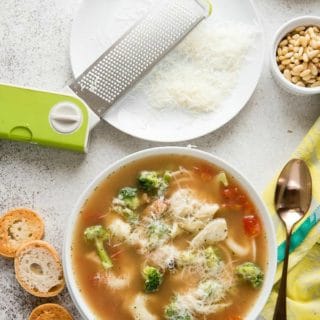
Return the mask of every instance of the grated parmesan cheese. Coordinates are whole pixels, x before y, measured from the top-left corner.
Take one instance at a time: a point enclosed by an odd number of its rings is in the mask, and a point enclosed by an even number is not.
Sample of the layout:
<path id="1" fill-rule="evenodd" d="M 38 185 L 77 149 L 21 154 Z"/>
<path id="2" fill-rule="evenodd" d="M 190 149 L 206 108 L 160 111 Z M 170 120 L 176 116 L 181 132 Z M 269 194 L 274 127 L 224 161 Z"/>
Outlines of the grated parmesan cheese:
<path id="1" fill-rule="evenodd" d="M 213 203 L 211 204 L 203 202 L 195 198 L 192 193 L 190 189 L 180 189 L 171 196 L 170 201 L 170 205 L 169 212 L 180 228 L 190 232 L 195 232 L 203 229 L 206 225 L 213 217 L 218 210 L 220 205 Z"/>
<path id="2" fill-rule="evenodd" d="M 197 27 L 186 39 L 155 67 L 147 77 L 141 82 L 139 86 L 147 97 L 149 104 L 154 107 L 160 109 L 170 108 L 187 110 L 193 112 L 211 112 L 219 105 L 232 90 L 235 87 L 238 75 L 247 55 L 248 51 L 254 40 L 256 32 L 253 26 L 235 22 L 215 23 L 214 26 L 210 22 L 206 21 Z"/>
<path id="3" fill-rule="evenodd" d="M 197 287 L 190 290 L 185 293 L 176 295 L 175 300 L 176 304 L 179 306 L 179 310 L 187 310 L 189 314 L 196 315 L 203 315 L 205 320 L 207 315 L 218 312 L 229 306 L 231 302 L 226 300 L 226 297 L 232 285 L 232 282 L 226 283 L 223 282 L 218 279 L 211 279 L 200 283 Z"/>

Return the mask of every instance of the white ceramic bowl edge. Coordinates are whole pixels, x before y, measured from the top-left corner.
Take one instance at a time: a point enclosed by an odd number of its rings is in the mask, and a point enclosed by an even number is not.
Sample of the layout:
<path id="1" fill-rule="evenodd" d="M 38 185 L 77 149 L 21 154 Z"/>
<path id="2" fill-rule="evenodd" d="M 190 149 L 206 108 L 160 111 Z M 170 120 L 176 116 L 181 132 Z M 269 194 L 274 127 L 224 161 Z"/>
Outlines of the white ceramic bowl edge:
<path id="1" fill-rule="evenodd" d="M 274 227 L 270 216 L 263 202 L 251 184 L 238 171 L 221 159 L 209 153 L 195 149 L 179 147 L 159 147 L 145 150 L 132 154 L 114 163 L 97 176 L 81 195 L 70 217 L 66 228 L 64 241 L 63 254 L 63 265 L 66 282 L 68 288 L 71 296 L 77 308 L 85 320 L 93 320 L 97 319 L 86 303 L 78 288 L 72 267 L 71 249 L 73 238 L 73 231 L 75 227 L 78 215 L 84 203 L 92 193 L 95 187 L 101 183 L 106 177 L 116 170 L 133 161 L 147 157 L 166 154 L 189 155 L 212 163 L 225 170 L 237 180 L 248 193 L 256 206 L 259 212 L 267 233 L 268 255 L 268 268 L 265 275 L 265 280 L 259 296 L 254 306 L 247 316 L 246 320 L 253 320 L 257 318 L 267 300 L 272 288 L 276 269 L 277 259 L 276 252 L 277 254 L 276 240 Z"/>

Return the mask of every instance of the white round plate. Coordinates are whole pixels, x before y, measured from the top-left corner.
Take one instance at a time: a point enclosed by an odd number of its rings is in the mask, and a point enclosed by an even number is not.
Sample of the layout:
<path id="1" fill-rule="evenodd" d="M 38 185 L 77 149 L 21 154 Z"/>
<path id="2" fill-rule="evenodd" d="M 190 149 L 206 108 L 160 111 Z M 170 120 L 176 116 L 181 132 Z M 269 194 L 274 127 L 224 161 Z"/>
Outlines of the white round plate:
<path id="1" fill-rule="evenodd" d="M 245 105 L 251 96 L 257 84 L 262 70 L 264 55 L 264 38 L 262 32 L 256 38 L 254 46 L 250 51 L 237 80 L 236 86 L 221 104 L 215 112 L 196 114 L 180 110 L 167 109 L 159 110 L 149 105 L 146 98 L 139 90 L 132 94 L 128 94 L 115 105 L 109 109 L 104 119 L 113 126 L 126 133 L 142 139 L 161 142 L 175 142 L 188 140 L 202 136 L 219 128 L 232 119 Z M 79 75 L 136 21 L 146 13 L 154 1 L 165 1 L 159 0 L 83 0 L 73 24 L 70 49 L 71 63 L 75 78 Z M 214 22 L 232 21 L 255 25 L 258 31 L 262 31 L 261 25 L 253 4 L 251 0 L 215 0 L 213 15 L 210 19 Z"/>

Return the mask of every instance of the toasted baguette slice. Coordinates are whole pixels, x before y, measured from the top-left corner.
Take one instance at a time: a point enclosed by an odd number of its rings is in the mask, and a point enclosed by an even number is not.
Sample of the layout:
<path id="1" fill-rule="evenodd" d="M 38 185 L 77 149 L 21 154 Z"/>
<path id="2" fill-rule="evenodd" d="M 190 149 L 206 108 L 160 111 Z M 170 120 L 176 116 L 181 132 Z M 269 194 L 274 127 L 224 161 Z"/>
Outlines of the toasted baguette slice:
<path id="1" fill-rule="evenodd" d="M 28 319 L 29 320 L 71 320 L 73 319 L 69 312 L 63 307 L 57 304 L 49 303 L 45 304 L 43 304 L 35 308 L 30 315 Z"/>
<path id="2" fill-rule="evenodd" d="M 39 240 L 43 238 L 44 232 L 44 225 L 43 221 L 36 213 L 31 210 L 22 208 L 20 209 L 15 209 L 8 212 L 0 218 L 0 255 L 8 258 L 12 258 L 15 256 L 16 252 L 21 245 L 29 241 L 34 240 Z"/>
<path id="3" fill-rule="evenodd" d="M 34 240 L 22 245 L 17 252 L 14 262 L 16 277 L 21 286 L 28 292 L 37 297 L 52 297 L 58 295 L 63 289 L 65 285 L 61 261 L 55 248 L 46 242 L 39 240 Z"/>

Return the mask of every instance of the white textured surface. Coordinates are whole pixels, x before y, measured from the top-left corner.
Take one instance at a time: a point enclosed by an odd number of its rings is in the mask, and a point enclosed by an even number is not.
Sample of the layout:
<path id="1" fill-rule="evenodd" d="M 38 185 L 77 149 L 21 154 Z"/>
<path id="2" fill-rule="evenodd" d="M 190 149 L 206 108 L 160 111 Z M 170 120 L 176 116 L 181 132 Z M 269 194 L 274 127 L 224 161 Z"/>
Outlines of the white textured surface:
<path id="1" fill-rule="evenodd" d="M 0 213 L 14 206 L 27 206 L 35 209 L 41 213 L 46 223 L 46 239 L 52 243 L 61 251 L 62 239 L 65 222 L 75 201 L 86 185 L 96 174 L 113 161 L 132 152 L 157 145 L 137 140 L 117 131 L 107 124 L 100 124 L 93 133 L 88 156 L 59 150 L 47 149 L 35 146 L 4 141 L 0 141 Z M 282 166 L 288 157 L 319 115 L 320 111 L 320 97 L 293 97 L 278 88 L 271 77 L 266 60 L 264 72 L 254 95 L 246 107 L 238 117 L 218 131 L 205 137 L 191 142 L 204 150 L 209 151 L 225 159 L 242 171 L 257 188 L 261 192 L 277 168 Z M 49 89 L 60 89 L 71 79 L 71 73 L 68 54 L 68 42 L 72 18 L 77 8 L 78 0 L 1 0 L 0 11 L 0 81 Z M 56 299 L 40 300 L 32 297 L 21 289 L 14 279 L 12 262 L 0 258 L 0 320 L 21 320 L 26 319 L 32 308 L 42 302 L 57 301 L 69 307 L 74 313 L 76 319 L 80 319 L 65 291 Z M 262 15 L 267 37 L 267 45 L 270 45 L 273 34 L 277 27 L 290 18 L 304 14 L 320 15 L 320 0 L 255 0 Z"/>

